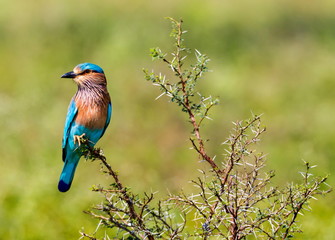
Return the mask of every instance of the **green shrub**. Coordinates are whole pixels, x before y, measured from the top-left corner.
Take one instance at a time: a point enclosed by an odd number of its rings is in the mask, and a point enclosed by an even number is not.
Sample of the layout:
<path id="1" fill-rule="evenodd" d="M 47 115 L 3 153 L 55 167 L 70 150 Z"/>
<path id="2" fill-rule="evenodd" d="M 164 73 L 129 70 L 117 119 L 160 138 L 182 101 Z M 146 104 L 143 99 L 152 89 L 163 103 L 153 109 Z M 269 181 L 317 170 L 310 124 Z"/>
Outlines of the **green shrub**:
<path id="1" fill-rule="evenodd" d="M 99 222 L 96 232 L 89 234 L 81 231 L 82 238 L 95 239 L 187 239 L 285 239 L 292 238 L 302 230 L 296 220 L 305 211 L 310 211 L 309 202 L 317 196 L 328 193 L 331 189 L 326 183 L 327 177 L 314 177 L 311 172 L 313 167 L 305 161 L 305 170 L 300 172 L 303 180 L 299 183 L 291 183 L 284 187 L 273 186 L 271 180 L 275 176 L 274 171 L 265 171 L 266 156 L 256 150 L 261 136 L 267 130 L 262 125 L 260 116 L 255 115 L 245 121 L 236 121 L 229 136 L 223 143 L 224 147 L 223 154 L 219 157 L 209 155 L 206 147 L 208 142 L 203 138 L 202 131 L 203 122 L 209 118 L 210 109 L 220 102 L 215 97 L 202 95 L 196 88 L 198 80 L 203 80 L 203 76 L 208 70 L 207 65 L 210 59 L 205 55 L 195 50 L 196 62 L 188 68 L 184 67 L 185 59 L 191 51 L 183 45 L 185 31 L 182 28 L 182 22 L 169 18 L 173 26 L 171 36 L 174 40 L 175 46 L 171 59 L 163 51 L 158 48 L 151 49 L 151 55 L 153 59 L 163 61 L 173 73 L 174 79 L 168 79 L 165 74 L 144 71 L 146 79 L 161 89 L 161 96 L 165 95 L 187 115 L 191 128 L 190 143 L 200 160 L 208 164 L 207 170 L 201 170 L 200 176 L 192 181 L 194 189 L 192 194 L 181 193 L 176 195 L 170 194 L 163 199 L 155 199 L 155 195 L 145 193 L 141 195 L 133 193 L 131 189 L 123 185 L 116 172 L 107 161 L 100 149 L 91 149 L 85 143 L 83 150 L 87 158 L 100 161 L 103 166 L 103 171 L 111 177 L 111 184 L 105 187 L 101 186 L 94 187 L 93 191 L 100 193 L 104 201 L 85 213 L 95 217 Z"/>

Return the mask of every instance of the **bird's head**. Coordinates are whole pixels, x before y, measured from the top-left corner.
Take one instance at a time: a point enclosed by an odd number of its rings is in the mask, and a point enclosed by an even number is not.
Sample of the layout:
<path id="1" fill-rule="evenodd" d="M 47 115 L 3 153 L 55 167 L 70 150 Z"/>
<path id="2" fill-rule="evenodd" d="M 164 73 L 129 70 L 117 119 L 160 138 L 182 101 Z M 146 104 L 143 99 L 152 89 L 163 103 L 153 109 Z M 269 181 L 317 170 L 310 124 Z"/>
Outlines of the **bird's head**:
<path id="1" fill-rule="evenodd" d="M 104 72 L 100 66 L 90 63 L 83 63 L 78 65 L 73 69 L 73 70 L 62 75 L 61 78 L 71 78 L 79 85 L 84 85 L 87 83 L 97 83 L 97 84 L 106 82 Z"/>

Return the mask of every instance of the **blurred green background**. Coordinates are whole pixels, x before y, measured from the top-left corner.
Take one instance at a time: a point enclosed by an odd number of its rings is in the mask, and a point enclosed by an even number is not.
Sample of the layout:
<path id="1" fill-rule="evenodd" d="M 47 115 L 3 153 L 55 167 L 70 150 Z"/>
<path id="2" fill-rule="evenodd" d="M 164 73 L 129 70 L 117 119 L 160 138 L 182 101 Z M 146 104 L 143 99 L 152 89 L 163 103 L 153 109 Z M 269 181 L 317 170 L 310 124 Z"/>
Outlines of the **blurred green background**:
<path id="1" fill-rule="evenodd" d="M 154 1 L 135 0 L 125 1 L 108 0 L 92 1 L 39 0 L 33 1 L 2 1 L 0 9 L 0 124 L 1 128 L 0 221 L 0 239 L 78 239 L 80 228 L 92 233 L 97 222 L 81 212 L 101 200 L 99 195 L 90 191 L 92 184 L 108 183 L 108 179 L 99 173 L 99 164 L 82 161 L 79 165 L 71 191 L 64 194 L 58 192 L 57 187 L 58 178 L 63 165 L 61 159 L 61 141 L 67 106 L 77 87 L 68 79 L 60 79 L 61 75 L 81 62 L 94 62 L 105 70 L 114 107 L 112 121 L 104 137 L 99 143 L 114 168 L 118 170 L 122 181 L 136 192 L 157 191 L 163 196 L 168 190 L 173 192 L 191 187 L 188 181 L 197 175 L 197 169 L 203 167 L 189 147 L 188 135 L 190 130 L 181 111 L 165 98 L 154 100 L 160 92 L 143 79 L 142 67 L 168 73 L 166 66 L 150 61 L 149 48 L 159 46 L 166 51 L 171 50 L 170 23 L 164 17 L 183 18 L 187 35 L 186 45 L 208 55 L 212 60 L 209 66 L 212 70 L 200 85 L 201 91 L 221 98 L 221 105 L 212 112 L 213 121 L 208 121 L 204 130 L 210 139 L 211 151 L 220 158 L 224 148 L 220 145 L 228 135 L 232 121 L 250 118 L 251 112 L 264 114 L 263 120 L 268 130 L 260 147 L 268 156 L 268 167 L 276 170 L 276 184 L 283 186 L 288 182 L 300 180 L 298 171 L 302 169 L 302 159 L 317 165 L 316 173 L 321 175 L 330 174 L 329 184 L 334 185 L 335 159 L 335 53 L 335 4 L 334 0 L 314 1 L 267 1 L 220 1 L 216 0 Z M 335 239 L 335 197 L 332 193 L 312 203 L 313 211 L 300 220 L 305 233 L 296 239 Z"/>

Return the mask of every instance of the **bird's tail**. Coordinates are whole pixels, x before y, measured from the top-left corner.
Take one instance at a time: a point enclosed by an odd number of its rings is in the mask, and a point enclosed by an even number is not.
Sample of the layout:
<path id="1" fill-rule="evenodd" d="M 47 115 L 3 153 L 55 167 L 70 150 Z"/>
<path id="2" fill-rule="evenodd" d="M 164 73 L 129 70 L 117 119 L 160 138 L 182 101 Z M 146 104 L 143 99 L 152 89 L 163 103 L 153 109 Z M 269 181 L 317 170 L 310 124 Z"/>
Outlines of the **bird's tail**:
<path id="1" fill-rule="evenodd" d="M 75 171 L 79 161 L 74 161 L 68 162 L 70 161 L 65 161 L 64 165 L 60 178 L 58 185 L 58 188 L 60 192 L 65 192 L 69 190 L 71 186 L 72 181 L 74 176 Z"/>

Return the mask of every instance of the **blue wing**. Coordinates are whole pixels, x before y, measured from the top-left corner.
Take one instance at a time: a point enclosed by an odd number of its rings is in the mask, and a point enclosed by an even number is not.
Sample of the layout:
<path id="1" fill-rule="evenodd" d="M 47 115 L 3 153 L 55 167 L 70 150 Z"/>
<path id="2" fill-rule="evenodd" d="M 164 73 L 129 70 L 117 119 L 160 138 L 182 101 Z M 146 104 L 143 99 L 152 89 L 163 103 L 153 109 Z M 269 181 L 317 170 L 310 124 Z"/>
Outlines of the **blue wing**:
<path id="1" fill-rule="evenodd" d="M 65 159 L 65 154 L 64 149 L 66 145 L 67 140 L 69 136 L 71 126 L 78 111 L 78 110 L 75 103 L 73 99 L 72 99 L 68 108 L 68 110 L 66 119 L 64 129 L 63 137 L 62 141 L 63 155 L 63 162 Z"/>
<path id="2" fill-rule="evenodd" d="M 104 127 L 103 131 L 100 137 L 100 138 L 104 135 L 105 131 L 108 126 L 109 125 L 112 113 L 112 104 L 110 103 L 109 102 L 108 107 L 107 116 L 106 123 Z"/>

